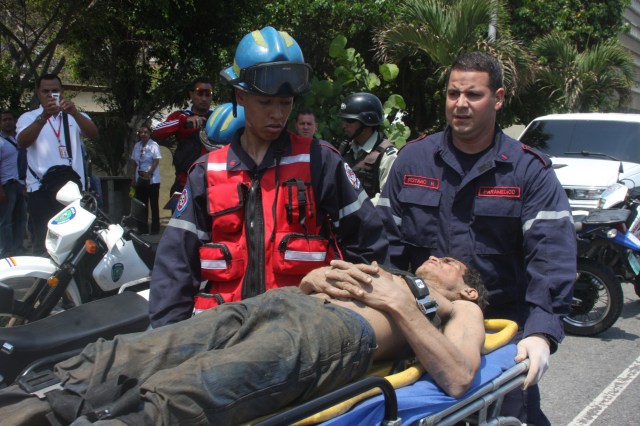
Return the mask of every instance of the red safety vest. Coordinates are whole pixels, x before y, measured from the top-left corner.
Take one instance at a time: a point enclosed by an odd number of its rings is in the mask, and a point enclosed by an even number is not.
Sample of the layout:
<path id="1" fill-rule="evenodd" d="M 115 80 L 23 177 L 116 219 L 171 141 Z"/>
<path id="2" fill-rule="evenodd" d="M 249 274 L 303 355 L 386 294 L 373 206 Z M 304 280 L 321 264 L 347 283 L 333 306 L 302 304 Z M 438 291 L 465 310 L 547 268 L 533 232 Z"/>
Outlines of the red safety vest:
<path id="1" fill-rule="evenodd" d="M 316 268 L 327 265 L 334 257 L 335 252 L 329 238 L 320 234 L 323 225 L 328 226 L 328 218 L 318 216 L 315 198 L 311 183 L 310 156 L 311 139 L 290 135 L 292 151 L 281 158 L 278 168 L 279 187 L 276 201 L 276 166 L 268 168 L 261 177 L 260 184 L 264 222 L 264 291 L 274 288 L 297 285 L 306 274 Z M 207 183 L 208 212 L 212 218 L 212 242 L 200 247 L 201 278 L 208 281 L 207 291 L 196 296 L 195 313 L 227 302 L 242 300 L 242 288 L 248 262 L 248 254 L 245 212 L 245 204 L 251 184 L 251 174 L 245 170 L 227 170 L 227 156 L 230 149 L 228 145 L 220 149 L 210 152 L 208 156 Z M 275 201 L 275 221 L 273 215 Z"/>

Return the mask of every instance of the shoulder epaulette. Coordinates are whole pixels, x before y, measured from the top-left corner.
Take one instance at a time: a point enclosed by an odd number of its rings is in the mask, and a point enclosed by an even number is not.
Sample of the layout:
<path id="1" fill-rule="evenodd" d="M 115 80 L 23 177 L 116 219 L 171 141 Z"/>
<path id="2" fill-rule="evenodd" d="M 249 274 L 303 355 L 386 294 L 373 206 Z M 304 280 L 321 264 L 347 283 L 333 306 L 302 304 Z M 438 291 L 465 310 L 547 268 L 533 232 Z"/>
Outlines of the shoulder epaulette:
<path id="1" fill-rule="evenodd" d="M 522 150 L 527 153 L 534 155 L 536 158 L 540 160 L 543 165 L 544 169 L 550 167 L 551 163 L 549 159 L 543 154 L 536 150 L 525 144 L 521 144 Z"/>
<path id="2" fill-rule="evenodd" d="M 400 151 L 406 147 L 414 143 L 420 142 L 428 137 L 428 134 L 424 133 L 419 137 L 415 139 L 408 141 L 401 147 L 397 150 Z"/>
<path id="3" fill-rule="evenodd" d="M 340 151 L 337 148 L 327 141 L 319 139 L 313 138 L 312 144 L 316 144 L 322 147 L 328 148 L 340 155 Z"/>

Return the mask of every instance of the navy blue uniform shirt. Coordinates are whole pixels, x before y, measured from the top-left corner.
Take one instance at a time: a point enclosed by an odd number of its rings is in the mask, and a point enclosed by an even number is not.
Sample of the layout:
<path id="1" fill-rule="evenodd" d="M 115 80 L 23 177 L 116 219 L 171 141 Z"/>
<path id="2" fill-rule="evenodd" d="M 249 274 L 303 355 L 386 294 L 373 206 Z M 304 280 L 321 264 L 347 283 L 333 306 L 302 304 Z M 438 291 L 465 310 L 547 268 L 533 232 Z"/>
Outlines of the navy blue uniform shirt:
<path id="1" fill-rule="evenodd" d="M 402 269 L 414 270 L 431 256 L 449 256 L 460 260 L 479 270 L 489 291 L 489 306 L 485 313 L 486 318 L 505 318 L 517 321 L 523 330 L 523 337 L 536 333 L 544 333 L 557 343 L 564 337 L 561 317 L 569 312 L 573 284 L 576 277 L 576 238 L 568 200 L 546 156 L 508 137 L 497 127 L 493 145 L 481 155 L 466 173 L 454 153 L 449 130 L 408 143 L 399 153 L 377 207 L 383 219 L 390 244 L 389 253 L 393 264 Z"/>

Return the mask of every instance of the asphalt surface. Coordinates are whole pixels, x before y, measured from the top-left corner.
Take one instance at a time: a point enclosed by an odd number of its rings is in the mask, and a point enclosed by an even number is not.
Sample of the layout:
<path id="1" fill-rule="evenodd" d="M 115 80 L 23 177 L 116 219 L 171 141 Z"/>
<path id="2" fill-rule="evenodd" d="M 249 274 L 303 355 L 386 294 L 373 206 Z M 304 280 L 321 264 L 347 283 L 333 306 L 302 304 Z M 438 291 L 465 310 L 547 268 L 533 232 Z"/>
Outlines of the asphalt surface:
<path id="1" fill-rule="evenodd" d="M 567 336 L 556 353 L 551 358 L 551 366 L 540 383 L 543 410 L 553 425 L 599 426 L 620 425 L 640 425 L 640 299 L 635 293 L 632 285 L 625 282 L 623 286 L 624 294 L 624 306 L 621 316 L 610 329 L 594 337 Z"/>

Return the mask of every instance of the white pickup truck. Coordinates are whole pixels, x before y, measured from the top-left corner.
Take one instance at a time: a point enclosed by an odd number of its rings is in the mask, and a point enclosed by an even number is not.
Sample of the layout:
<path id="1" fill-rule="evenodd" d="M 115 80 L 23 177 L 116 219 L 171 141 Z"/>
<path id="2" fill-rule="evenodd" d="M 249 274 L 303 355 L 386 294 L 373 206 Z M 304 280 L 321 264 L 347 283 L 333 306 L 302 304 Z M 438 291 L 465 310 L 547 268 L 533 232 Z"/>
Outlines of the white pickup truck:
<path id="1" fill-rule="evenodd" d="M 573 210 L 590 210 L 597 207 L 599 195 L 610 185 L 617 182 L 622 182 L 630 188 L 640 187 L 640 114 L 604 113 L 575 113 L 571 114 L 554 114 L 536 118 L 527 126 L 519 138 L 520 141 L 541 151 L 552 157 L 553 166 L 560 182 L 566 191 Z"/>

